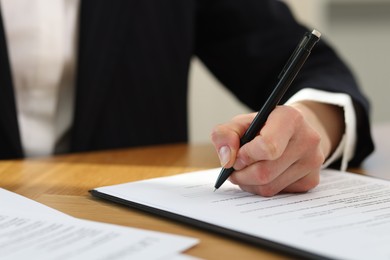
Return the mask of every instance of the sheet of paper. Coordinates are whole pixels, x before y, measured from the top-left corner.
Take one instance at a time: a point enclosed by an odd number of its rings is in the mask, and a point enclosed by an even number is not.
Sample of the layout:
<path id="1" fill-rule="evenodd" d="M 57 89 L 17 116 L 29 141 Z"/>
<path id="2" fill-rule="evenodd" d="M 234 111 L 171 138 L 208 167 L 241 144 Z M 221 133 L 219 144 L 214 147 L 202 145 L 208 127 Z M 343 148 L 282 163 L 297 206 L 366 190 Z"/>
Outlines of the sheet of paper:
<path id="1" fill-rule="evenodd" d="M 163 233 L 83 220 L 71 217 L 28 199 L 0 188 L 0 253 L 1 259 L 38 259 L 42 260 L 51 259 L 101 259 L 159 259 L 170 256 L 183 257 L 179 253 L 199 243 L 197 239 Z M 16 203 L 20 203 L 18 208 Z"/>
<path id="2" fill-rule="evenodd" d="M 7 210 L 15 213 L 19 212 L 23 214 L 28 211 L 29 216 L 48 216 L 70 218 L 72 217 L 59 211 L 32 200 L 2 188 L 0 188 L 0 209 L 7 209 Z"/>
<path id="3" fill-rule="evenodd" d="M 321 182 L 319 186 L 307 193 L 295 194 L 283 194 L 272 197 L 261 197 L 244 192 L 227 181 L 218 191 L 214 192 L 213 185 L 219 173 L 219 169 L 210 170 L 105 187 L 96 189 L 97 191 L 115 196 L 130 201 L 171 212 L 222 227 L 266 239 L 316 254 L 331 258 L 352 259 L 390 259 L 390 182 L 350 173 L 328 170 L 324 170 L 321 174 Z"/>

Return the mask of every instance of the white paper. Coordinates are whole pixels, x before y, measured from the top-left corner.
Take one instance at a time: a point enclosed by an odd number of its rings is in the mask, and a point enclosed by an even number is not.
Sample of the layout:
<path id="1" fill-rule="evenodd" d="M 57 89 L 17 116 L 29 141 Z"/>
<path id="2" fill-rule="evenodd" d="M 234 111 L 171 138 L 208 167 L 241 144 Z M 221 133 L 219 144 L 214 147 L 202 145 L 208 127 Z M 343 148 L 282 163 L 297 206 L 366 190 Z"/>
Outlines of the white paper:
<path id="1" fill-rule="evenodd" d="M 306 193 L 294 194 L 283 194 L 268 198 L 250 194 L 242 191 L 237 187 L 228 182 L 215 192 L 213 186 L 220 169 L 209 170 L 99 188 L 95 190 L 121 198 L 178 214 L 258 237 L 266 239 L 331 258 L 352 259 L 390 259 L 390 182 L 350 173 L 328 170 L 324 170 L 321 174 L 321 182 L 318 187 Z"/>
<path id="2" fill-rule="evenodd" d="M 97 259 L 101 260 L 128 259 L 160 259 L 166 256 L 174 256 L 187 249 L 198 243 L 197 239 L 157 232 L 119 226 L 95 222 L 74 218 L 50 209 L 45 206 L 10 192 L 0 189 L 0 259 L 38 259 L 42 260 L 51 259 L 63 260 L 70 259 Z M 20 203 L 21 207 L 17 208 L 15 203 Z"/>
<path id="3" fill-rule="evenodd" d="M 7 209 L 8 212 L 20 213 L 23 214 L 27 213 L 31 216 L 52 216 L 58 218 L 70 218 L 72 217 L 59 211 L 32 200 L 25 197 L 9 191 L 2 188 L 0 188 L 0 209 Z"/>

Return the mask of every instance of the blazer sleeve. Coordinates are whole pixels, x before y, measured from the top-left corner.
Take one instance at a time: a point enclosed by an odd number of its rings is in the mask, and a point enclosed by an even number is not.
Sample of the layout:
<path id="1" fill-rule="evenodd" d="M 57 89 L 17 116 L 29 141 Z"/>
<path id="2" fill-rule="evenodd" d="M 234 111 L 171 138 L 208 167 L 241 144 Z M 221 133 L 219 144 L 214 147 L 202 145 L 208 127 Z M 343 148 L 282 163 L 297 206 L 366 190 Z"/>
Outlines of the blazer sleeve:
<path id="1" fill-rule="evenodd" d="M 197 7 L 196 38 L 195 53 L 217 78 L 224 85 L 242 102 L 254 110 L 258 110 L 271 92 L 278 74 L 305 32 L 310 30 L 301 25 L 296 21 L 287 7 L 282 1 L 264 0 L 200 0 Z M 359 88 L 350 70 L 325 40 L 324 36 L 314 48 L 311 55 L 284 97 L 283 103 L 300 90 L 307 88 L 312 88 L 337 93 L 347 93 L 352 99 L 357 121 L 356 126 L 357 139 L 354 156 L 348 164 L 352 167 L 357 166 L 373 151 L 374 147 L 370 131 L 370 104 Z"/>

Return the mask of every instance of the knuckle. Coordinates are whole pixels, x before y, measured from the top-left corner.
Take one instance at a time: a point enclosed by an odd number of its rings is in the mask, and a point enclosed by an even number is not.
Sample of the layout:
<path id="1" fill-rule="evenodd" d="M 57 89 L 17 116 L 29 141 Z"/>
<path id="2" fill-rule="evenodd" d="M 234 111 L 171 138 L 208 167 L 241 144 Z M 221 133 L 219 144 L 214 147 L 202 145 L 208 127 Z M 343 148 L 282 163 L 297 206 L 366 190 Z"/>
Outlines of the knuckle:
<path id="1" fill-rule="evenodd" d="M 319 184 L 320 180 L 319 174 L 315 174 L 300 184 L 300 186 L 302 190 L 302 192 L 305 192 L 310 190 L 314 188 Z"/>
<path id="2" fill-rule="evenodd" d="M 311 152 L 310 152 L 308 157 L 305 158 L 307 159 L 302 160 L 302 163 L 306 169 L 311 170 L 316 170 L 320 168 L 323 163 L 325 159 L 325 157 L 322 152 L 321 153 L 318 149 L 317 151 Z"/>
<path id="3" fill-rule="evenodd" d="M 318 152 L 314 159 L 312 160 L 313 162 L 313 167 L 317 167 L 318 168 L 323 164 L 325 160 L 325 156 L 322 152 Z"/>
<path id="4" fill-rule="evenodd" d="M 321 141 L 321 137 L 319 133 L 313 130 L 312 132 L 311 130 L 311 133 L 309 137 L 310 139 L 310 141 L 313 146 L 317 146 L 320 145 Z"/>
<path id="5" fill-rule="evenodd" d="M 271 197 L 277 194 L 278 190 L 277 192 L 271 185 L 265 185 L 263 186 L 259 186 L 256 193 L 264 197 Z"/>
<path id="6" fill-rule="evenodd" d="M 262 185 L 264 185 L 270 183 L 271 179 L 270 177 L 271 175 L 271 171 L 269 167 L 267 167 L 267 164 L 263 163 L 258 163 L 253 166 L 256 174 L 254 175 L 255 177 L 255 184 Z"/>
<path id="7" fill-rule="evenodd" d="M 308 161 L 308 167 L 310 167 L 310 169 L 319 169 L 324 162 L 325 160 L 325 156 L 321 150 L 319 149 L 316 150 L 318 151 L 310 153 L 312 154 L 312 155 Z"/>
<path id="8" fill-rule="evenodd" d="M 269 156 L 268 160 L 274 160 L 280 157 L 281 153 L 280 148 L 277 143 L 272 140 L 271 139 L 267 137 L 263 137 L 264 143 L 264 145 L 266 152 Z"/>
<path id="9" fill-rule="evenodd" d="M 313 169 L 314 168 L 318 168 L 322 165 L 325 160 L 325 156 L 320 147 L 321 147 L 321 138 L 320 136 L 317 132 L 313 131 L 312 132 L 308 137 L 307 139 L 306 150 L 306 154 L 307 158 L 305 162 L 309 168 Z"/>

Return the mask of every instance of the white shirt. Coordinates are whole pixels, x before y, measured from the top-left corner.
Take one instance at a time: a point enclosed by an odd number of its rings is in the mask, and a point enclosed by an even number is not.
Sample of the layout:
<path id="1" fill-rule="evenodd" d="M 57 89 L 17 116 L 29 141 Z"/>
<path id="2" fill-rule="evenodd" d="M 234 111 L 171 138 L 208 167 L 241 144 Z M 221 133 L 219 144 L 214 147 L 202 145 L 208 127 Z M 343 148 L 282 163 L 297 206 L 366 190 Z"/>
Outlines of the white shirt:
<path id="1" fill-rule="evenodd" d="M 75 48 L 77 17 L 79 5 L 79 0 L 0 0 L 4 22 L 14 84 L 22 146 L 26 156 L 48 155 L 54 153 L 60 141 L 70 128 L 72 120 L 75 61 Z M 342 171 L 347 168 L 349 160 L 353 157 L 356 137 L 356 119 L 351 99 L 347 94 L 330 93 L 313 89 L 305 89 L 293 96 L 286 104 L 303 100 L 312 100 L 337 105 L 344 108 L 346 130 L 343 138 L 335 152 L 325 163 L 324 167 L 342 156 Z"/>
<path id="2" fill-rule="evenodd" d="M 72 120 L 73 108 L 73 93 L 74 85 L 76 28 L 79 4 L 79 0 L 0 0 L 7 42 L 16 100 L 19 127 L 20 131 L 22 146 L 26 156 L 35 156 L 46 155 L 54 153 L 58 142 L 70 128 Z"/>

